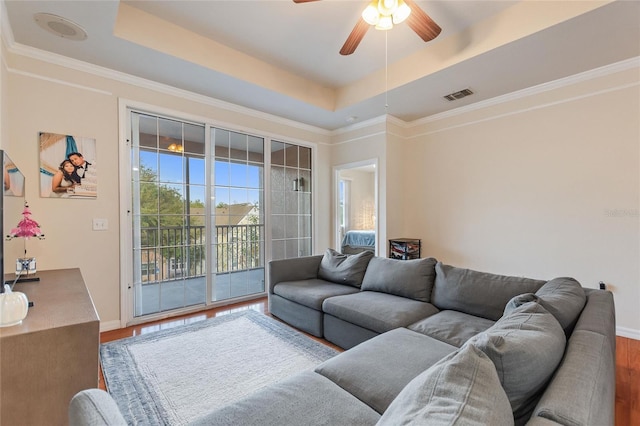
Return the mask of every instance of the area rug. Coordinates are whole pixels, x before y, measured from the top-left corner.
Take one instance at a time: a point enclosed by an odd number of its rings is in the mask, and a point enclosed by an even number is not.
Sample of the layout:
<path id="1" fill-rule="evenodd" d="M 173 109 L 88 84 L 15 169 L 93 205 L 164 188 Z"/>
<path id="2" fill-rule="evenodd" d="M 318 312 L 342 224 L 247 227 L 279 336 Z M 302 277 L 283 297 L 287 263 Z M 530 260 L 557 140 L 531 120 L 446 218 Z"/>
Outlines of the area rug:
<path id="1" fill-rule="evenodd" d="M 265 386 L 309 369 L 336 355 L 336 351 L 269 317 L 251 309 L 152 333 L 101 344 L 101 363 L 106 386 L 129 425 L 184 425 L 214 410 L 248 395 Z"/>

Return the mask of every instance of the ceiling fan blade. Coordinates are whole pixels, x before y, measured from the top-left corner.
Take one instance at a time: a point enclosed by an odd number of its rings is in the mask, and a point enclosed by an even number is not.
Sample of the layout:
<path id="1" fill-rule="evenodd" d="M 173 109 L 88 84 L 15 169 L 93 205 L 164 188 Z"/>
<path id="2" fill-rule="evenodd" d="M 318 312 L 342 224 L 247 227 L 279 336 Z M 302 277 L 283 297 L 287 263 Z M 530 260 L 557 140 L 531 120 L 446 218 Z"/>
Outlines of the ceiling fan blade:
<path id="1" fill-rule="evenodd" d="M 441 31 L 441 27 L 437 24 L 412 0 L 404 0 L 411 10 L 411 13 L 407 19 L 407 24 L 413 31 L 417 33 L 420 38 L 426 42 L 432 40 L 438 36 Z"/>
<path id="2" fill-rule="evenodd" d="M 360 19 L 348 37 L 340 51 L 340 55 L 349 55 L 354 52 L 366 33 L 370 26 L 362 17 Z"/>
<path id="3" fill-rule="evenodd" d="M 309 2 L 318 1 L 320 0 L 293 0 L 294 3 L 304 3 Z"/>

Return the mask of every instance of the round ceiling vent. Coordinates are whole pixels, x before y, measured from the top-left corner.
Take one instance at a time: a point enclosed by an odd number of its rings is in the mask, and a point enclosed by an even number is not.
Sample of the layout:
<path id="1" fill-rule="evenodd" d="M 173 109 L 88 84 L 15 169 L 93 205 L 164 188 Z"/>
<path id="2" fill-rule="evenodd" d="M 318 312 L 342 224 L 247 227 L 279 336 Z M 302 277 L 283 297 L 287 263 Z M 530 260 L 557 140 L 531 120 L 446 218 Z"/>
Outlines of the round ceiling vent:
<path id="1" fill-rule="evenodd" d="M 33 15 L 35 20 L 40 27 L 55 35 L 66 39 L 79 41 L 87 39 L 87 34 L 85 30 L 77 24 L 67 19 L 53 14 L 45 13 L 37 13 Z"/>

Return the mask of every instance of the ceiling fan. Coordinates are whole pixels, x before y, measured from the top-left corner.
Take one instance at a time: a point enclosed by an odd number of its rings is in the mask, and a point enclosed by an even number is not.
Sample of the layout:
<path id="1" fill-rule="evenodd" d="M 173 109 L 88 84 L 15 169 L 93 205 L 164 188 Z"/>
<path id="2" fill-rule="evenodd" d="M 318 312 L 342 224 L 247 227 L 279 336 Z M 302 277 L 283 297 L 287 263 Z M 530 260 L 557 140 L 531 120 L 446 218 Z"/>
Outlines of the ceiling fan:
<path id="1" fill-rule="evenodd" d="M 422 9 L 415 4 L 413 0 L 373 0 L 362 13 L 362 15 L 345 42 L 340 51 L 340 55 L 349 55 L 355 52 L 357 47 L 365 35 L 370 26 L 374 26 L 378 29 L 383 30 L 387 30 L 392 28 L 394 24 L 402 23 L 406 19 L 408 25 L 420 38 L 426 42 L 434 39 L 440 34 L 441 30 L 440 26 L 433 21 Z M 292 0 L 296 3 L 305 3 L 319 0 Z"/>

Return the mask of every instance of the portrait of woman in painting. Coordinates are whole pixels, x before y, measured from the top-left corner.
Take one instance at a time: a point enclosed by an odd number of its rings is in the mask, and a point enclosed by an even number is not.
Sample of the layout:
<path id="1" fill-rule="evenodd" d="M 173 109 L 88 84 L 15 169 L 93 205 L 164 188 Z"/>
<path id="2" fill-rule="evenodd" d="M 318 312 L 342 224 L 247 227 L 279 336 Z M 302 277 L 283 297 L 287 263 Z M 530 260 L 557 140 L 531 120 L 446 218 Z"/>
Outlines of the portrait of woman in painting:
<path id="1" fill-rule="evenodd" d="M 76 172 L 76 168 L 70 160 L 66 159 L 60 163 L 58 170 L 54 175 L 52 179 L 52 191 L 55 193 L 62 193 L 73 192 L 74 187 L 79 184 L 80 184 L 81 180 L 80 176 Z"/>

